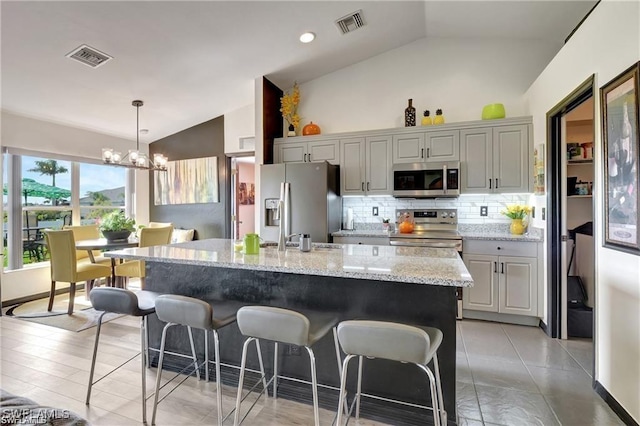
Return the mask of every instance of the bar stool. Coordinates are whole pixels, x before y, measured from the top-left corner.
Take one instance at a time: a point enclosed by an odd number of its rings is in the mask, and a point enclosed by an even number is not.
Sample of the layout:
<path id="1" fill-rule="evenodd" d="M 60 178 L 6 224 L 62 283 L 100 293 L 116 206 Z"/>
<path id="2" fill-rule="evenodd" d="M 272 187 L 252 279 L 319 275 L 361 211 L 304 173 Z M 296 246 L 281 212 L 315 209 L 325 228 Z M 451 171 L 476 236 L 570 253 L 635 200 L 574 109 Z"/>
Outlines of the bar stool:
<path id="1" fill-rule="evenodd" d="M 92 386 L 103 379 L 137 356 L 132 357 L 99 379 L 93 382 L 99 340 L 102 322 L 104 315 L 109 312 L 133 316 L 141 318 L 141 371 L 142 393 L 142 415 L 143 423 L 146 423 L 146 373 L 145 368 L 148 364 L 149 357 L 148 350 L 148 336 L 147 317 L 155 312 L 155 301 L 159 294 L 149 291 L 139 291 L 135 292 L 125 289 L 107 287 L 93 288 L 89 295 L 93 308 L 99 311 L 103 311 L 98 320 L 93 354 L 86 399 L 86 404 L 89 406 Z"/>
<path id="2" fill-rule="evenodd" d="M 278 343 L 290 344 L 304 347 L 309 354 L 311 370 L 314 416 L 314 425 L 319 426 L 319 413 L 315 356 L 311 346 L 333 329 L 334 341 L 339 373 L 342 368 L 335 326 L 338 321 L 335 315 L 330 313 L 307 311 L 299 312 L 280 308 L 264 306 L 244 306 L 237 312 L 237 320 L 240 331 L 246 338 L 243 347 L 234 420 L 234 426 L 240 425 L 240 411 L 247 354 L 249 343 L 255 341 L 262 377 L 264 391 L 268 391 L 261 354 L 260 345 L 260 340 L 267 340 L 274 341 L 274 364 L 273 389 L 274 398 L 277 398 L 277 384 L 278 374 L 277 367 Z"/>
<path id="3" fill-rule="evenodd" d="M 338 340 L 342 349 L 347 355 L 344 360 L 341 374 L 340 401 L 345 397 L 348 364 L 351 359 L 357 356 L 359 358 L 356 400 L 356 419 L 359 419 L 363 357 L 372 358 L 379 358 L 407 363 L 413 363 L 426 373 L 430 383 L 432 408 L 433 409 L 434 425 L 447 425 L 447 415 L 444 409 L 437 354 L 438 349 L 442 341 L 443 335 L 439 329 L 430 327 L 419 327 L 396 323 L 377 321 L 351 320 L 342 322 L 337 327 Z M 336 425 L 340 426 L 342 419 L 342 411 L 339 407 Z M 433 359 L 435 375 L 427 365 Z"/>
<path id="4" fill-rule="evenodd" d="M 153 407 L 152 424 L 155 424 L 157 406 L 162 400 L 158 401 L 165 349 L 167 331 L 171 326 L 180 325 L 187 327 L 196 376 L 200 379 L 199 367 L 193 339 L 192 328 L 202 329 L 204 333 L 205 357 L 205 369 L 206 381 L 209 381 L 208 331 L 212 331 L 214 340 L 218 424 L 222 426 L 223 420 L 219 341 L 218 330 L 236 321 L 236 313 L 243 304 L 233 301 L 224 301 L 216 302 L 213 307 L 208 303 L 202 300 L 178 295 L 161 295 L 156 300 L 156 314 L 160 320 L 167 323 L 163 329 L 161 343 Z M 187 379 L 185 378 L 172 389 L 165 397 Z M 180 374 L 179 372 L 169 382 Z"/>

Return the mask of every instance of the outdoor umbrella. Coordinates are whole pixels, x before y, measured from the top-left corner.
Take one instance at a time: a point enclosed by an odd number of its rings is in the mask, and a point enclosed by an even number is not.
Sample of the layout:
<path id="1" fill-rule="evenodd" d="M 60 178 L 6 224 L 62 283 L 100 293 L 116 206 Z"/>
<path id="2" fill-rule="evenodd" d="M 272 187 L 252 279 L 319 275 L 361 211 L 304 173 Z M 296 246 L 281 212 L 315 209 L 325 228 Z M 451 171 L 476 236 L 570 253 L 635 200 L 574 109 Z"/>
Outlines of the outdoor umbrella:
<path id="1" fill-rule="evenodd" d="M 71 191 L 69 190 L 41 183 L 29 178 L 22 178 L 22 191 L 26 205 L 28 196 L 45 198 L 53 200 L 63 198 L 67 198 L 71 196 Z M 6 195 L 7 193 L 6 183 L 2 191 Z"/>

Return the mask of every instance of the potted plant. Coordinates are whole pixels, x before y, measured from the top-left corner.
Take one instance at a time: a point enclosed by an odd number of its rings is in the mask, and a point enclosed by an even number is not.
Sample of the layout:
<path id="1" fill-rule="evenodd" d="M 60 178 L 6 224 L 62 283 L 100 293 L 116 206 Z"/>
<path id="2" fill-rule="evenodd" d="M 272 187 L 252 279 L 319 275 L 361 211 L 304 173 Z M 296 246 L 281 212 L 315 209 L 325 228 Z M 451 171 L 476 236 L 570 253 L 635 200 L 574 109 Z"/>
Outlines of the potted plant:
<path id="1" fill-rule="evenodd" d="M 99 227 L 104 237 L 110 242 L 127 240 L 132 232 L 135 231 L 135 219 L 127 218 L 122 211 L 113 211 L 104 216 L 100 222 Z"/>

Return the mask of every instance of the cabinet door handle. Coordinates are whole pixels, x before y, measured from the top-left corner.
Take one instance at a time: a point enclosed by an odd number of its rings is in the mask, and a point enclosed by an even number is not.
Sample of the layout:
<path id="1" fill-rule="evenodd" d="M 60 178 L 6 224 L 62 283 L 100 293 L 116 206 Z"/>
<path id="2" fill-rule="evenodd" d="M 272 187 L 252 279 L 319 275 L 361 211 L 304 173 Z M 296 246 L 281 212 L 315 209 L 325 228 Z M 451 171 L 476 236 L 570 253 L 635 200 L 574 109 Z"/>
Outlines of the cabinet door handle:
<path id="1" fill-rule="evenodd" d="M 504 274 L 504 263 L 501 262 L 500 264 L 501 266 L 501 274 Z"/>
<path id="2" fill-rule="evenodd" d="M 308 153 L 308 162 L 311 162 L 311 153 Z"/>
<path id="3" fill-rule="evenodd" d="M 497 262 L 494 262 L 494 273 L 497 273 Z"/>
<path id="4" fill-rule="evenodd" d="M 422 148 L 421 151 L 421 158 L 424 158 L 424 148 Z"/>
<path id="5" fill-rule="evenodd" d="M 489 179 L 489 189 L 492 189 L 492 179 Z"/>
<path id="6" fill-rule="evenodd" d="M 431 157 L 430 156 L 430 148 L 427 148 L 427 158 Z"/>
<path id="7" fill-rule="evenodd" d="M 496 178 L 495 181 L 495 187 L 497 190 L 499 186 L 498 185 L 498 178 Z"/>
<path id="8" fill-rule="evenodd" d="M 363 181 L 362 183 L 362 191 L 366 190 L 365 189 L 365 185 Z"/>
<path id="9" fill-rule="evenodd" d="M 306 157 L 307 159 L 307 155 L 306 152 L 303 156 L 303 161 L 306 162 L 307 162 Z"/>
<path id="10" fill-rule="evenodd" d="M 367 182 L 367 191 L 369 191 L 370 187 L 370 182 Z"/>

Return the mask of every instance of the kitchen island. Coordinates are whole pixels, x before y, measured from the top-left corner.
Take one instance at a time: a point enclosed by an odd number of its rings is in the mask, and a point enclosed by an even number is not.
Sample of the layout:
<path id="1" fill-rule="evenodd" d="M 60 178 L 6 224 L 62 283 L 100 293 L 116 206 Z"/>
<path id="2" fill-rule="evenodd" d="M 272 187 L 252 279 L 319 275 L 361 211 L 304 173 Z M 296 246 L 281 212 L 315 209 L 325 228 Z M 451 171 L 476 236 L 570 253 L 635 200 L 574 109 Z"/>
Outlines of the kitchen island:
<path id="1" fill-rule="evenodd" d="M 275 246 L 263 247 L 256 256 L 235 252 L 232 240 L 211 239 L 171 245 L 122 250 L 106 253 L 110 257 L 146 260 L 146 290 L 185 295 L 211 302 L 215 309 L 215 300 L 235 300 L 250 304 L 260 304 L 293 309 L 310 309 L 334 312 L 339 319 L 373 319 L 436 327 L 442 330 L 444 337 L 439 354 L 445 406 L 451 423 L 455 423 L 456 303 L 455 288 L 472 286 L 472 279 L 456 251 L 449 249 L 429 249 L 409 247 L 315 244 L 310 252 L 301 252 L 294 246 L 280 253 Z M 362 392 L 429 406 L 428 381 L 414 366 L 382 360 L 367 360 Z M 419 415 L 430 418 L 430 412 L 407 406 L 388 405 L 368 399 L 362 414 L 395 424 L 413 424 Z M 328 335 L 314 346 L 318 368 L 318 381 L 325 385 L 338 386 L 339 381 L 332 336 Z M 294 349 L 281 344 L 280 371 L 283 375 L 301 379 L 309 379 L 309 360 Z M 220 330 L 222 362 L 239 365 L 243 339 L 236 325 Z M 189 346 L 186 333 L 176 333 L 169 333 L 167 349 L 174 352 L 187 353 Z M 153 315 L 150 319 L 150 346 L 158 349 L 162 325 Z M 272 363 L 272 345 L 262 347 L 268 374 Z M 196 334 L 196 347 L 203 348 L 201 332 Z M 357 369 L 353 368 L 349 383 L 354 386 Z M 251 368 L 258 367 L 255 355 L 248 363 Z M 300 393 L 309 396 L 311 391 L 301 386 Z M 224 384 L 235 385 L 233 379 L 227 380 L 223 372 Z M 336 391 L 324 391 L 336 400 Z M 287 392 L 279 392 L 279 396 L 287 396 Z"/>

